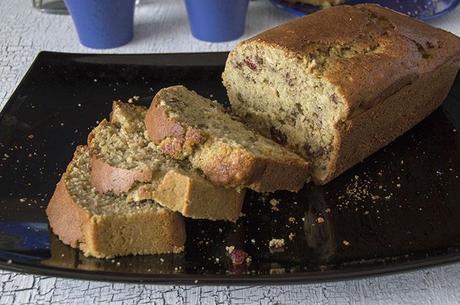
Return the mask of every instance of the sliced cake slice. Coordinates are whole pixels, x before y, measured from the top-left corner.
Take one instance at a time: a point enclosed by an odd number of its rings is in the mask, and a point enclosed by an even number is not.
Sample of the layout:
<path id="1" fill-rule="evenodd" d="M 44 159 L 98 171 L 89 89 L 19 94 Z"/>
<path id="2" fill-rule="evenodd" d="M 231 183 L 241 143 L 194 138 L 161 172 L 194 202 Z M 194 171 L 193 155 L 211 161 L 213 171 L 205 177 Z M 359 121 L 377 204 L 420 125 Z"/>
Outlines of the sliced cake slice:
<path id="1" fill-rule="evenodd" d="M 99 192 L 104 193 L 110 192 L 117 194 L 129 192 L 128 201 L 136 201 L 148 199 L 153 199 L 171 210 L 179 212 L 186 217 L 203 219 L 236 221 L 240 215 L 244 197 L 244 190 L 238 190 L 215 185 L 206 179 L 198 172 L 190 168 L 190 164 L 186 161 L 178 161 L 167 157 L 147 138 L 144 118 L 148 108 L 120 102 L 114 102 L 110 122 L 104 120 L 89 134 L 88 143 L 90 149 L 92 166 L 91 175 L 91 182 Z"/>
<path id="2" fill-rule="evenodd" d="M 151 200 L 132 203 L 127 202 L 126 195 L 104 194 L 99 193 L 90 183 L 90 158 L 88 148 L 80 145 L 76 150 L 73 158 L 59 182 L 46 210 L 52 232 L 57 235 L 62 242 L 80 250 L 87 256 L 102 258 L 127 255 L 148 254 L 175 253 L 183 251 L 186 236 L 184 223 L 181 215 L 164 208 Z"/>
<path id="3" fill-rule="evenodd" d="M 177 159 L 188 159 L 193 167 L 202 171 L 208 179 L 217 184 L 229 187 L 248 187 L 259 192 L 272 192 L 278 190 L 298 191 L 308 179 L 308 162 L 294 153 L 269 139 L 248 128 L 242 123 L 227 113 L 221 105 L 203 97 L 183 86 L 173 86 L 159 91 L 154 98 L 145 118 L 148 135 L 153 142 L 159 145 L 163 152 Z"/>

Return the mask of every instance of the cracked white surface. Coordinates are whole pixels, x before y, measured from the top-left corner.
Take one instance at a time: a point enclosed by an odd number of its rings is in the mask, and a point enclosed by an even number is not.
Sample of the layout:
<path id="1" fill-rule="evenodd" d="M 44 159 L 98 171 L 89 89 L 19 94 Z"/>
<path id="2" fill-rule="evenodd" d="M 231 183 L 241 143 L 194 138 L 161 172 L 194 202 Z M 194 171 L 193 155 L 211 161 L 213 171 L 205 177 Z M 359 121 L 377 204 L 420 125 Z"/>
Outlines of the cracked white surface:
<path id="1" fill-rule="evenodd" d="M 0 271 L 0 304 L 181 304 L 383 304 L 412 304 L 416 305 L 449 304 L 460 304 L 460 263 L 394 275 L 333 283 L 303 285 L 228 287 L 167 286 L 94 282 L 28 275 Z M 45 15 L 31 9 L 31 0 L 0 0 L 0 108 L 2 108 L 38 52 L 44 50 L 75 52 L 138 53 L 205 52 L 229 50 L 236 42 L 214 44 L 197 41 L 189 33 L 183 0 L 141 0 L 142 4 L 137 8 L 135 38 L 130 44 L 117 49 L 101 51 L 90 50 L 79 45 L 70 17 Z M 289 15 L 279 11 L 262 0 L 251 2 L 246 35 L 251 36 L 264 29 L 289 19 Z M 449 30 L 460 36 L 460 6 L 452 13 L 433 22 L 434 25 Z"/>

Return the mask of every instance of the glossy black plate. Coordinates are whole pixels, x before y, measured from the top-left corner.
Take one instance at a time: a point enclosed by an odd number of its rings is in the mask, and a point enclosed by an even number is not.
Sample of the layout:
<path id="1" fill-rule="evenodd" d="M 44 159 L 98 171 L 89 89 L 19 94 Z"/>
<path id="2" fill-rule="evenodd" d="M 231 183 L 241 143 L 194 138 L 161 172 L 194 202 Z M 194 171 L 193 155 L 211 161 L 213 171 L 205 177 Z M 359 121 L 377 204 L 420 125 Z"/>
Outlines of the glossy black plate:
<path id="1" fill-rule="evenodd" d="M 90 129 L 109 113 L 112 100 L 141 96 L 140 103 L 148 105 L 153 94 L 161 87 L 177 84 L 184 84 L 204 95 L 227 101 L 220 77 L 227 54 L 123 55 L 90 55 L 41 52 L 1 113 L 0 124 L 0 267 L 9 270 L 75 278 L 117 281 L 226 283 L 314 281 L 333 280 L 392 272 L 460 260 L 460 137 L 457 131 L 460 127 L 460 78 L 455 84 L 443 106 L 405 135 L 324 187 L 307 186 L 298 195 L 282 192 L 263 197 L 249 191 L 244 208 L 245 216 L 235 223 L 187 220 L 187 248 L 184 254 L 128 257 L 105 260 L 88 258 L 58 241 L 49 231 L 44 211 L 55 185 L 70 159 L 77 144 L 83 144 Z M 231 245 L 250 254 L 252 262 L 238 266 L 233 265 L 225 249 Z M 284 239 L 284 248 L 270 250 L 268 242 L 273 239 Z"/>

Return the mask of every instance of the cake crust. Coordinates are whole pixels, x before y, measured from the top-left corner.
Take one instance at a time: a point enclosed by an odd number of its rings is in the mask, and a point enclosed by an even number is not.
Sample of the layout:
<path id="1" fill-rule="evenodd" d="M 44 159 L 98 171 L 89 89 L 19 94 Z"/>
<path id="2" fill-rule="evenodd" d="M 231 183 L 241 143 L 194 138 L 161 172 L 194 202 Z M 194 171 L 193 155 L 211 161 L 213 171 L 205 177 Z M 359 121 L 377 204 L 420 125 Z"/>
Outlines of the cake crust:
<path id="1" fill-rule="evenodd" d="M 65 177 L 63 176 L 57 185 L 54 193 L 47 207 L 46 211 L 49 221 L 50 226 L 55 234 L 59 235 L 59 239 L 64 243 L 76 248 L 85 240 L 83 229 L 89 221 L 90 217 L 89 213 L 81 208 L 72 198 L 68 192 L 65 183 Z"/>
<path id="2" fill-rule="evenodd" d="M 135 183 L 146 183 L 152 181 L 152 170 L 148 169 L 125 169 L 112 166 L 93 155 L 91 157 L 91 174 L 90 179 L 91 183 L 99 192 L 103 193 L 112 192 L 116 194 L 119 194 L 127 192 L 132 188 Z"/>
<path id="3" fill-rule="evenodd" d="M 425 118 L 441 105 L 448 94 L 457 74 L 458 68 L 453 62 L 448 62 L 430 73 L 426 73 L 416 81 L 402 88 L 391 96 L 385 99 L 367 111 L 352 118 L 339 128 L 337 133 L 333 158 L 332 166 L 329 170 L 329 176 L 322 180 L 313 180 L 317 184 L 324 184 L 331 180 L 354 165 L 393 141 Z M 364 143 L 362 139 L 368 139 Z"/>

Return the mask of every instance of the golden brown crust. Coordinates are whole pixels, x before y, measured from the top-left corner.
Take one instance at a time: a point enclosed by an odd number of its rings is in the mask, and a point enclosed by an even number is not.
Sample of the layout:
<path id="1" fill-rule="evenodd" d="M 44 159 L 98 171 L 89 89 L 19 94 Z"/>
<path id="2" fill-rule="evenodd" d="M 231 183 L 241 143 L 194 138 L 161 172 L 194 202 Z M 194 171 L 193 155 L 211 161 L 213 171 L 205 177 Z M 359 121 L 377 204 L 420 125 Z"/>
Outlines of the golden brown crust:
<path id="1" fill-rule="evenodd" d="M 112 166 L 102 160 L 98 159 L 95 155 L 91 155 L 91 170 L 90 181 L 97 191 L 102 193 L 111 192 L 118 194 L 129 191 L 136 182 L 150 182 L 152 179 L 152 170 L 147 168 L 143 169 L 125 169 Z"/>
<path id="2" fill-rule="evenodd" d="M 148 134 L 152 142 L 160 146 L 163 152 L 177 159 L 181 159 L 187 155 L 192 153 L 194 146 L 203 143 L 206 139 L 205 135 L 199 129 L 191 127 L 185 127 L 167 115 L 165 109 L 159 106 L 159 99 L 155 96 L 145 118 L 145 123 Z"/>
<path id="3" fill-rule="evenodd" d="M 255 42 L 282 49 L 297 56 L 313 58 L 324 55 L 332 64 L 326 62 L 323 73 L 324 77 L 339 88 L 340 93 L 348 105 L 348 118 L 358 114 L 364 110 L 392 95 L 399 90 L 398 83 L 408 84 L 418 74 L 433 70 L 447 61 L 460 57 L 460 39 L 453 34 L 435 28 L 398 13 L 373 4 L 364 4 L 352 6 L 343 5 L 326 9 L 311 15 L 294 20 L 262 33 L 242 43 L 244 44 Z M 330 53 L 337 50 L 339 54 Z"/>
<path id="4" fill-rule="evenodd" d="M 46 210 L 46 213 L 48 217 L 50 226 L 52 230 L 59 238 L 62 242 L 73 247 L 78 247 L 80 243 L 84 242 L 84 226 L 89 222 L 90 216 L 88 212 L 81 208 L 72 198 L 68 192 L 65 183 L 65 174 L 64 174 L 58 184 Z"/>
<path id="5" fill-rule="evenodd" d="M 323 180 L 315 180 L 316 184 L 324 184 L 336 177 L 343 172 L 370 155 L 391 142 L 422 120 L 438 107 L 439 107 L 448 94 L 457 74 L 459 63 L 450 61 L 430 73 L 426 73 L 413 83 L 402 88 L 396 93 L 362 114 L 351 119 L 338 128 L 333 158 L 331 163 L 333 167 L 329 169 L 329 175 Z"/>
<path id="6" fill-rule="evenodd" d="M 244 149 L 239 149 L 223 143 L 220 143 L 207 149 L 210 153 L 205 156 L 199 156 L 206 161 L 200 162 L 200 168 L 209 180 L 218 185 L 225 186 L 231 186 L 233 187 L 253 184 L 259 180 L 263 179 L 263 175 L 268 163 L 261 159 L 256 158 Z"/>

